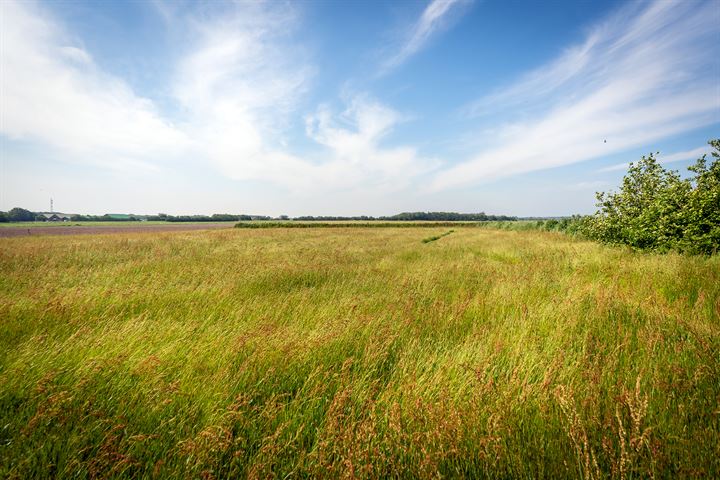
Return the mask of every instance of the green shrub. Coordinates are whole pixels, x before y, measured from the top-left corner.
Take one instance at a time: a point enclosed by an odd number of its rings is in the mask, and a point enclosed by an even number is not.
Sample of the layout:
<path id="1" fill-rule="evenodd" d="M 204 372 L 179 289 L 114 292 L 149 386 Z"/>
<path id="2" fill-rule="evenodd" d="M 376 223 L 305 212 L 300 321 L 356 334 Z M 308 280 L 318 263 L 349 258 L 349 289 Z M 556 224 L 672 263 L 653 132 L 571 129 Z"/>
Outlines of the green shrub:
<path id="1" fill-rule="evenodd" d="M 579 223 L 580 231 L 586 236 L 606 243 L 625 244 L 637 249 L 661 251 L 674 250 L 696 254 L 711 254 L 720 250 L 720 140 L 712 140 L 708 143 L 713 147 L 712 162 L 708 167 L 705 154 L 688 170 L 695 174 L 683 180 L 678 172 L 664 169 L 653 154 L 644 157 L 636 164 L 631 163 L 619 192 L 597 193 L 599 212 Z"/>
<path id="2" fill-rule="evenodd" d="M 546 221 L 544 226 L 545 230 L 549 231 L 556 230 L 558 229 L 559 221 L 555 219 L 551 219 Z"/>
<path id="3" fill-rule="evenodd" d="M 707 165 L 705 155 L 689 168 L 695 175 L 692 188 L 688 194 L 683 210 L 686 225 L 683 240 L 679 243 L 682 250 L 700 253 L 716 253 L 720 248 L 720 140 L 716 139 L 709 142 L 713 148 L 711 165 Z"/>

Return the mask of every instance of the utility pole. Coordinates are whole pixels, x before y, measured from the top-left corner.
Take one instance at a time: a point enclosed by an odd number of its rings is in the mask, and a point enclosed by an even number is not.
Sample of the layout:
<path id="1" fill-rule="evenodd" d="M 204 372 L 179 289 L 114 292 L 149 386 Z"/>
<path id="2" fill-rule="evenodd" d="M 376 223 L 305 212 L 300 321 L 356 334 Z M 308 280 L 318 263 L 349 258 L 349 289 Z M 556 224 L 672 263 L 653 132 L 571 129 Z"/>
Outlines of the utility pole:
<path id="1" fill-rule="evenodd" d="M 53 213 L 53 200 L 54 199 L 50 198 L 50 213 Z"/>

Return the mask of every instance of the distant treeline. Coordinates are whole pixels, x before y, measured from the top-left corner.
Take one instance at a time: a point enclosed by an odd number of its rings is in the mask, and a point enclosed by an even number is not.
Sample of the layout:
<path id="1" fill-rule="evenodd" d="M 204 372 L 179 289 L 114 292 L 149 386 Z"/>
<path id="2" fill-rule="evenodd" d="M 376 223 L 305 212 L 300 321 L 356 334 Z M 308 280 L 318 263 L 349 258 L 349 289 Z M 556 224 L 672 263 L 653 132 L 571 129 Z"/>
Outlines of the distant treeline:
<path id="1" fill-rule="evenodd" d="M 115 216 L 107 214 L 105 215 L 82 215 L 76 214 L 74 215 L 70 215 L 70 221 L 74 221 L 76 222 L 81 221 L 104 222 L 126 222 L 141 221 L 142 217 L 131 215 Z M 35 221 L 45 221 L 45 218 L 40 218 Z"/>
<path id="2" fill-rule="evenodd" d="M 139 221 L 147 218 L 145 216 L 125 215 L 113 215 L 109 214 L 101 215 L 57 214 L 63 221 L 70 221 L 117 222 Z M 0 222 L 21 222 L 48 221 L 45 212 L 33 212 L 26 209 L 16 207 L 7 212 L 0 212 Z"/>
<path id="3" fill-rule="evenodd" d="M 7 212 L 0 212 L 0 222 L 4 223 L 9 222 L 34 221 L 36 217 L 36 214 L 28 210 L 20 208 L 14 208 Z"/>
<path id="4" fill-rule="evenodd" d="M 482 221 L 516 221 L 517 217 L 501 215 L 488 215 L 483 212 L 477 213 L 434 212 L 404 212 L 391 216 L 382 216 L 378 217 L 368 216 L 355 216 L 351 217 L 337 216 L 302 216 L 293 218 L 293 220 L 300 221 L 467 221 L 471 222 Z"/>
<path id="5" fill-rule="evenodd" d="M 489 215 L 482 213 L 427 212 L 406 212 L 391 216 L 302 216 L 291 218 L 285 215 L 274 218 L 269 216 L 240 214 L 186 215 L 175 216 L 162 213 L 155 215 L 137 215 L 133 214 L 125 215 L 112 214 L 98 215 L 81 215 L 77 214 L 67 215 L 60 214 L 65 221 L 119 222 L 150 221 L 181 222 L 269 221 L 271 220 L 317 222 L 340 221 L 386 221 L 390 222 L 405 221 L 453 221 L 480 222 L 493 221 L 516 221 L 517 217 L 501 215 Z M 14 208 L 8 212 L 0 212 L 0 222 L 20 222 L 47 221 L 44 212 L 34 212 L 20 208 Z"/>
<path id="6" fill-rule="evenodd" d="M 95 215 L 86 215 L 74 214 L 70 215 L 58 214 L 62 220 L 76 222 L 127 222 L 150 221 L 183 222 L 218 222 L 268 220 L 272 220 L 271 216 L 222 214 L 204 215 L 194 215 L 174 216 L 161 213 L 156 215 L 143 215 L 127 214 L 119 215 L 115 214 Z M 0 222 L 43 222 L 48 220 L 44 212 L 34 212 L 21 208 L 14 208 L 7 212 L 0 212 Z"/>
<path id="7" fill-rule="evenodd" d="M 209 216 L 205 215 L 190 215 L 174 216 L 160 213 L 162 214 L 152 215 L 145 217 L 149 221 L 186 222 L 213 222 L 236 221 L 272 220 L 271 216 L 263 216 L 240 214 L 241 215 L 227 214 L 214 214 Z"/>

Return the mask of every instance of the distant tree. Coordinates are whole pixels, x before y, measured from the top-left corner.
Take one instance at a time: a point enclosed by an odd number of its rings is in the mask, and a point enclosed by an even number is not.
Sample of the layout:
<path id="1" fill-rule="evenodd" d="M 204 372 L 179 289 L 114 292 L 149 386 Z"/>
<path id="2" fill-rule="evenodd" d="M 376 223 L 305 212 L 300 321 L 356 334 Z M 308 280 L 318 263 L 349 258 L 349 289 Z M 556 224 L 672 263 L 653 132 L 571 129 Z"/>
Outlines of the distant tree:
<path id="1" fill-rule="evenodd" d="M 389 217 L 381 217 L 382 220 L 413 221 L 513 221 L 518 218 L 502 215 L 498 216 L 494 215 L 487 215 L 483 212 L 477 213 L 436 212 L 405 212 Z"/>
<path id="2" fill-rule="evenodd" d="M 384 216 L 376 217 L 363 215 L 359 216 L 304 216 L 294 217 L 294 220 L 301 221 L 372 221 L 376 220 L 385 221 L 488 221 L 492 220 L 503 221 L 516 221 L 517 217 L 487 215 L 483 212 L 477 213 L 436 212 L 404 212 L 391 216 Z"/>
<path id="3" fill-rule="evenodd" d="M 33 221 L 35 220 L 35 214 L 28 210 L 21 208 L 16 207 L 7 212 L 7 216 L 8 220 L 12 222 Z"/>
<path id="4" fill-rule="evenodd" d="M 213 214 L 211 218 L 209 218 L 213 221 L 237 221 L 241 220 L 240 215 L 224 214 Z"/>
<path id="5" fill-rule="evenodd" d="M 5 223 L 9 222 L 9 220 L 6 212 L 0 212 L 0 223 Z"/>

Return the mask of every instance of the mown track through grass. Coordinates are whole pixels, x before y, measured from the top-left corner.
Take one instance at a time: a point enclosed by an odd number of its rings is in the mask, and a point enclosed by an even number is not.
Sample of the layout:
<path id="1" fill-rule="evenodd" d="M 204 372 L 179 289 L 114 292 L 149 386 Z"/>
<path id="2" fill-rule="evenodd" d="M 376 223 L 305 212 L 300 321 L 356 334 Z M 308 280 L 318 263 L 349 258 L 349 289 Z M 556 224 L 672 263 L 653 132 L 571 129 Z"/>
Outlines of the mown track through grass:
<path id="1" fill-rule="evenodd" d="M 446 232 L 445 233 L 433 236 L 427 237 L 422 240 L 422 243 L 428 243 L 436 241 L 448 235 L 452 234 L 455 230 L 450 230 Z"/>

